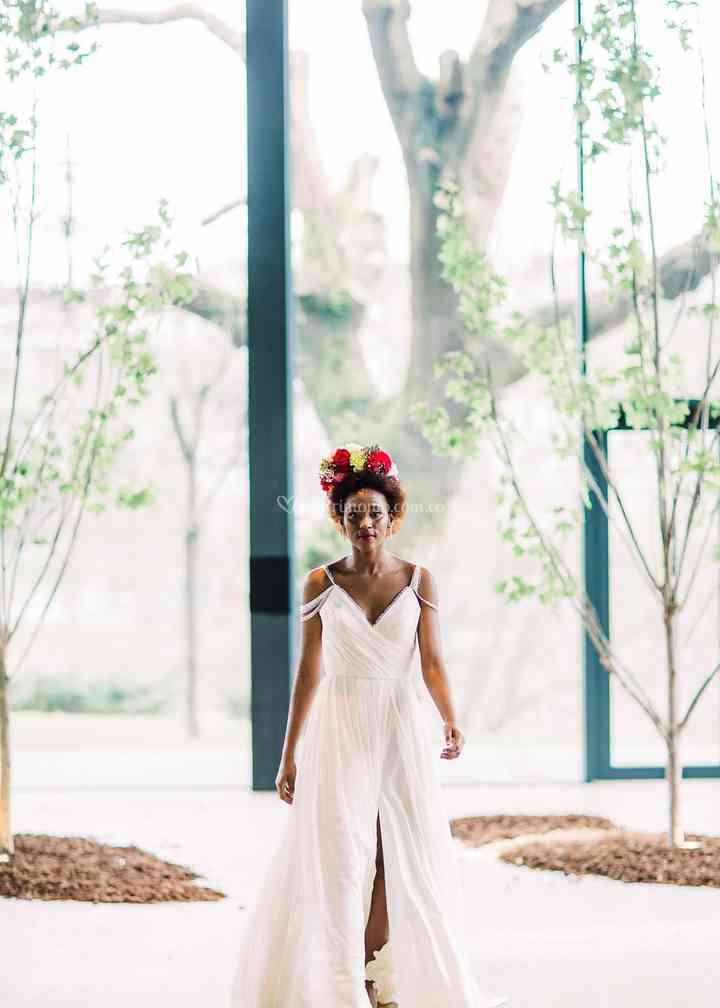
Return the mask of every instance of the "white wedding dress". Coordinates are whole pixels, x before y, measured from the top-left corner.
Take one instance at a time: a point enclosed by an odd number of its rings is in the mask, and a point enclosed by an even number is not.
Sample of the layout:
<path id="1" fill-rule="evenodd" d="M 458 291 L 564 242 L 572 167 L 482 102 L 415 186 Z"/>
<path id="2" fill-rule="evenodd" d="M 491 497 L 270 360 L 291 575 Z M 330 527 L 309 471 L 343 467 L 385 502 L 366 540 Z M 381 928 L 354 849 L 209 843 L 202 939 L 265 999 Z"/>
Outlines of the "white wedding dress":
<path id="1" fill-rule="evenodd" d="M 380 819 L 390 939 L 367 967 L 367 976 L 377 981 L 380 1002 L 397 1001 L 400 1008 L 496 1008 L 507 1000 L 482 993 L 473 977 L 464 941 L 464 912 L 456 856 L 437 771 L 442 734 L 438 727 L 436 745 L 431 744 L 422 693 L 429 697 L 420 672 L 417 633 L 421 604 L 432 605 L 418 594 L 419 566 L 415 565 L 411 582 L 397 594 L 372 624 L 354 598 L 334 581 L 328 567 L 323 568 L 331 584 L 301 609 L 301 619 L 322 618 L 322 676 L 308 713 L 296 756 L 297 770 L 294 798 L 256 895 L 246 915 L 232 994 L 232 1008 L 368 1008 L 364 938 L 375 872 L 377 815 Z"/>

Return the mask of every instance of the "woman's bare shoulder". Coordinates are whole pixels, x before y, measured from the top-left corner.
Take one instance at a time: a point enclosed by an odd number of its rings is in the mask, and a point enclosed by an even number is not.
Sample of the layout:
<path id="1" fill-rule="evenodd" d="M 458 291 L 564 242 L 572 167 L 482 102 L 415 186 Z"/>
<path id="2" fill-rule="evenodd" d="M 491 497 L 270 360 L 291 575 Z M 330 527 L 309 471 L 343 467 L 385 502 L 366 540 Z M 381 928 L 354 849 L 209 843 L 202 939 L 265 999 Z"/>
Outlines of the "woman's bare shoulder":
<path id="1" fill-rule="evenodd" d="M 436 580 L 430 569 L 422 565 L 418 565 L 419 570 L 417 587 L 418 593 L 422 598 L 430 603 L 437 609 L 439 603 L 438 594 L 438 590 Z"/>
<path id="2" fill-rule="evenodd" d="M 303 590 L 303 602 L 307 602 L 312 600 L 320 594 L 332 583 L 327 576 L 323 566 L 320 566 L 307 571 L 304 579 Z"/>

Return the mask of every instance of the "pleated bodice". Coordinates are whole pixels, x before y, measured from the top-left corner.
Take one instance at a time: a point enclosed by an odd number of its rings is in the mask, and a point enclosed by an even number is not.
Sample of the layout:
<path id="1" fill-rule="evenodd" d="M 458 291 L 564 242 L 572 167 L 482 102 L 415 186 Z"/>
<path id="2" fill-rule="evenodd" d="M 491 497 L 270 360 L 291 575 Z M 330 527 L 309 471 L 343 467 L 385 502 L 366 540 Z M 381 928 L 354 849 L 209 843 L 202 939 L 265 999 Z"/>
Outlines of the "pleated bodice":
<path id="1" fill-rule="evenodd" d="M 374 621 L 370 622 L 357 601 L 341 586 L 337 584 L 327 566 L 322 567 L 331 583 L 324 591 L 301 607 L 301 618 L 304 622 L 319 612 L 323 627 L 322 657 L 325 675 L 333 675 L 397 680 L 410 679 L 414 672 L 417 644 L 417 628 L 422 602 L 434 608 L 438 608 L 418 594 L 420 567 L 415 563 L 411 582 L 397 593 Z"/>

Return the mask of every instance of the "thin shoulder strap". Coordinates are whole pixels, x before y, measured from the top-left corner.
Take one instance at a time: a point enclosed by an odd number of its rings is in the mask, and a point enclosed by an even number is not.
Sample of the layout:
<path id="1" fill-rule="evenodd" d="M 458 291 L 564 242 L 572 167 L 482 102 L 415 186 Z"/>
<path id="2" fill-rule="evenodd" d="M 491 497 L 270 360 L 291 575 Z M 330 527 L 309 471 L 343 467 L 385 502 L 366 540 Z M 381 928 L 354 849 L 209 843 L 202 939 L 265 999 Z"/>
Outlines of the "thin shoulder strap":
<path id="1" fill-rule="evenodd" d="M 329 593 L 334 585 L 330 585 L 319 594 L 319 595 L 305 603 L 301 604 L 300 609 L 300 617 L 302 622 L 309 620 L 319 611 L 327 598 Z"/>
<path id="2" fill-rule="evenodd" d="M 321 609 L 330 591 L 336 584 L 327 566 L 322 565 L 322 568 L 331 582 L 321 593 L 314 598 L 300 606 L 300 616 L 302 622 L 309 620 Z"/>
<path id="3" fill-rule="evenodd" d="M 415 565 L 411 582 L 411 586 L 417 597 L 421 601 L 432 608 L 439 611 L 437 605 L 431 602 L 420 595 L 419 590 L 420 567 L 419 563 Z"/>

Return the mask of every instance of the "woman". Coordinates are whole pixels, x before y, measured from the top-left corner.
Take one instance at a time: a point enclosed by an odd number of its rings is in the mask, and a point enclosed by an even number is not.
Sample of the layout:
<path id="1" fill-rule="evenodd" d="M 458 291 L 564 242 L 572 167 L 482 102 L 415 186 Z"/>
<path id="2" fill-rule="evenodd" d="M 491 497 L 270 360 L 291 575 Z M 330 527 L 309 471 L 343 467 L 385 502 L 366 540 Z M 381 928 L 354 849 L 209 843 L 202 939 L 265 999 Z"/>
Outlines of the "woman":
<path id="1" fill-rule="evenodd" d="M 320 480 L 332 519 L 352 547 L 347 557 L 309 571 L 304 583 L 301 650 L 276 786 L 280 798 L 292 807 L 247 920 L 233 992 L 233 1008 L 358 1008 L 392 1004 L 405 1008 L 493 1008 L 506 1000 L 482 995 L 472 975 L 463 943 L 463 914 L 457 865 L 434 758 L 429 751 L 421 693 L 426 686 L 443 721 L 444 744 L 439 757 L 452 760 L 461 754 L 465 739 L 456 721 L 440 648 L 437 590 L 429 570 L 393 555 L 386 546 L 405 515 L 405 496 L 394 460 L 378 447 L 348 444 L 320 462 Z"/>

